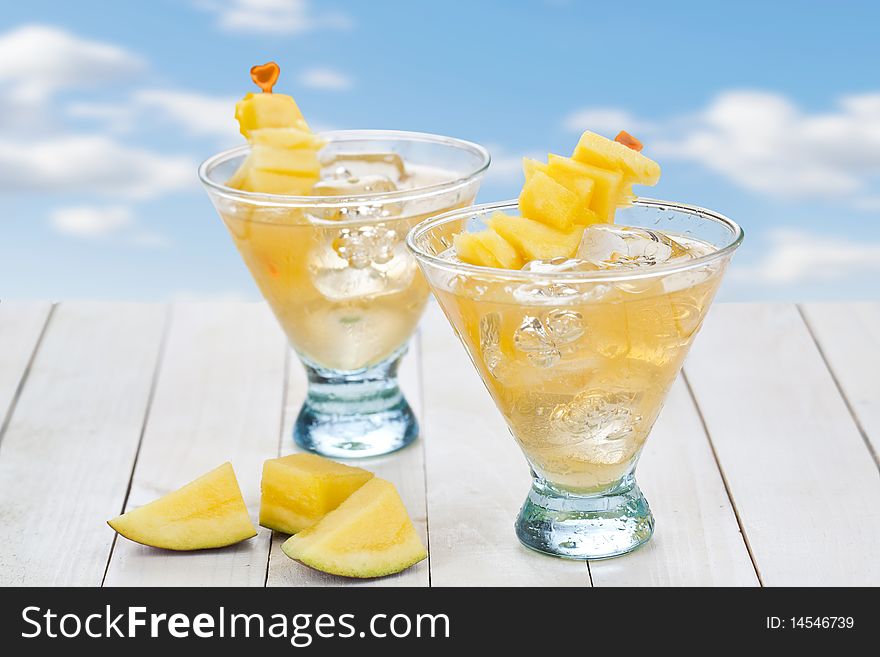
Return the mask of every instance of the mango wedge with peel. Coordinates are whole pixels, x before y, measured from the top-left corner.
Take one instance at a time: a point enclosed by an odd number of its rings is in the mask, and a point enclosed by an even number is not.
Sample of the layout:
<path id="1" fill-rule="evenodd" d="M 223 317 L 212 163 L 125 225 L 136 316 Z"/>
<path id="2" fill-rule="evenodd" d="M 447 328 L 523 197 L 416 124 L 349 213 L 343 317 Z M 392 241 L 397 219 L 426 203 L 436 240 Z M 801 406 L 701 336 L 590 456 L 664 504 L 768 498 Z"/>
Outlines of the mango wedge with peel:
<path id="1" fill-rule="evenodd" d="M 608 139 L 590 131 L 586 131 L 582 135 L 573 153 L 574 160 L 606 169 L 616 169 L 622 172 L 630 184 L 638 184 L 652 186 L 658 182 L 661 174 L 661 168 L 657 163 L 633 149 L 621 143 Z"/>
<path id="2" fill-rule="evenodd" d="M 534 170 L 527 176 L 519 198 L 519 209 L 524 217 L 535 220 L 566 232 L 570 230 L 574 224 L 584 225 L 592 222 L 594 215 L 582 197 L 542 171 Z"/>
<path id="3" fill-rule="evenodd" d="M 380 478 L 373 478 L 356 491 L 336 509 L 328 514 L 315 525 L 291 537 L 281 547 L 287 556 L 315 569 L 335 575 L 359 578 L 379 577 L 399 572 L 425 559 L 427 552 L 394 485 Z"/>
<path id="4" fill-rule="evenodd" d="M 593 165 L 585 164 L 567 157 L 551 154 L 548 157 L 548 169 L 551 175 L 560 180 L 570 178 L 591 179 L 593 184 L 589 203 L 590 208 L 595 214 L 595 218 L 589 223 L 612 223 L 616 209 L 621 201 L 621 194 L 623 187 L 623 174 L 615 169 L 606 169 Z"/>
<path id="5" fill-rule="evenodd" d="M 231 464 L 227 462 L 183 487 L 141 507 L 132 510 L 108 522 L 113 529 L 130 540 L 153 547 L 183 551 L 222 547 L 234 544 L 257 535 L 257 532 L 251 521 Z"/>
<path id="6" fill-rule="evenodd" d="M 570 231 L 561 231 L 534 220 L 523 217 L 514 217 L 500 212 L 491 216 L 488 223 L 491 228 L 517 249 L 524 262 L 535 260 L 545 260 L 560 257 L 571 258 L 577 249 L 583 233 L 583 227 L 576 227 Z"/>
<path id="7" fill-rule="evenodd" d="M 308 126 L 301 112 L 293 98 L 289 95 L 272 93 L 248 93 L 235 106 L 235 119 L 239 122 L 240 132 L 245 138 L 250 139 L 252 131 L 265 128 L 288 128 L 292 127 L 309 132 Z"/>
<path id="8" fill-rule="evenodd" d="M 313 454 L 301 453 L 269 460 L 264 463 L 261 485 L 260 525 L 287 534 L 294 534 L 314 525 L 373 477 L 372 473 L 360 468 L 344 465 Z"/>
<path id="9" fill-rule="evenodd" d="M 522 268 L 523 262 L 521 257 L 515 248 L 495 231 L 488 229 L 474 233 L 460 233 L 453 236 L 453 244 L 458 255 L 462 261 L 480 266 L 513 269 Z"/>

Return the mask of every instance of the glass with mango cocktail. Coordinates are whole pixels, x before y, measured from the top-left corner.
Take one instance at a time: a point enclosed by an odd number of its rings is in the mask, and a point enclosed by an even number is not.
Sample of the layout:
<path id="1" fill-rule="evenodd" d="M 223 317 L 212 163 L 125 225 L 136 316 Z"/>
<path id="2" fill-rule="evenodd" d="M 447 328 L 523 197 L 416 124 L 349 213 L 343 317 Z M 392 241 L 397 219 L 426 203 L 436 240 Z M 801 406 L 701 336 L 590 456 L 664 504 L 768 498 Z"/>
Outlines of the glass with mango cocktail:
<path id="1" fill-rule="evenodd" d="M 527 547 L 556 556 L 589 559 L 610 557 L 629 552 L 650 539 L 655 521 L 634 479 L 638 456 L 717 290 L 729 259 L 743 237 L 739 226 L 715 212 L 683 204 L 633 198 L 632 184 L 655 184 L 659 178 L 659 166 L 635 150 L 628 134 L 615 142 L 586 132 L 572 158 L 551 155 L 547 163 L 525 160 L 526 181 L 518 202 L 491 204 L 446 213 L 417 226 L 408 236 L 408 245 L 415 254 L 439 302 L 531 467 L 533 484 L 515 525 L 518 537 Z"/>
<path id="2" fill-rule="evenodd" d="M 430 290 L 403 241 L 408 230 L 428 216 L 471 205 L 490 158 L 481 146 L 456 139 L 419 133 L 357 130 L 312 134 L 291 96 L 271 93 L 278 69 L 270 65 L 252 69 L 253 80 L 264 88 L 264 93 L 249 94 L 236 106 L 236 117 L 249 144 L 214 156 L 202 165 L 199 175 L 243 259 L 305 367 L 309 380 L 309 392 L 295 424 L 294 438 L 301 447 L 332 457 L 376 456 L 402 448 L 418 436 L 418 424 L 396 381 L 397 367 L 424 308 Z"/>

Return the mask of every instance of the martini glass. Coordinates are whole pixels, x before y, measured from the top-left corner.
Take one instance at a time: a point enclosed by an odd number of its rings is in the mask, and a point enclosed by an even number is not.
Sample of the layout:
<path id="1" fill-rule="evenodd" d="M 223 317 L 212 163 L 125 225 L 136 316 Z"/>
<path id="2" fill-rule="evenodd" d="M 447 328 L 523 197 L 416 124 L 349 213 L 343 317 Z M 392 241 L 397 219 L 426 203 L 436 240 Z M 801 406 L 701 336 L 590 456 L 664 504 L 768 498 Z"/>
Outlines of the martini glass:
<path id="1" fill-rule="evenodd" d="M 742 240 L 742 231 L 734 222 L 712 211 L 672 202 L 639 199 L 631 206 L 619 209 L 615 225 L 648 228 L 657 239 L 667 236 L 688 247 L 687 256 L 664 263 L 588 271 L 571 270 L 566 263 L 554 261 L 522 270 L 508 270 L 464 264 L 451 255 L 452 236 L 458 232 L 483 230 L 490 215 L 497 211 L 519 214 L 516 202 L 483 205 L 442 214 L 415 227 L 406 239 L 445 314 L 455 330 L 531 468 L 533 483 L 515 524 L 516 536 L 530 549 L 571 559 L 600 559 L 627 553 L 650 540 L 655 521 L 635 478 L 636 465 L 643 446 L 715 294 L 731 256 Z"/>
<path id="2" fill-rule="evenodd" d="M 323 175 L 312 196 L 292 196 L 246 192 L 225 185 L 251 150 L 248 145 L 218 154 L 201 164 L 199 176 L 243 259 L 307 371 L 309 391 L 294 426 L 294 439 L 300 447 L 323 455 L 340 458 L 377 456 L 402 448 L 418 437 L 417 420 L 397 384 L 397 368 L 430 294 L 415 261 L 405 247 L 404 238 L 410 228 L 430 215 L 471 205 L 489 163 L 488 151 L 475 144 L 443 136 L 393 131 L 333 131 L 321 135 L 327 142 L 319 154 Z"/>

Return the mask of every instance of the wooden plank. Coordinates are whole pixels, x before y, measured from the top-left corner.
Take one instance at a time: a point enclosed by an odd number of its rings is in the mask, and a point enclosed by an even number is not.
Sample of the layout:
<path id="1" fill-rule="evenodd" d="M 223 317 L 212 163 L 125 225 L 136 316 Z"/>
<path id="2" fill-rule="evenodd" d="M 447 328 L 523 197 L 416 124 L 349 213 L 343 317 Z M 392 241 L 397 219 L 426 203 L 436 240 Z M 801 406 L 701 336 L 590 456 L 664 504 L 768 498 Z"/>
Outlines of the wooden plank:
<path id="1" fill-rule="evenodd" d="M 813 336 L 818 343 L 826 361 L 834 376 L 873 451 L 875 462 L 880 451 L 880 385 L 877 380 L 880 369 L 880 302 L 868 303 L 818 303 L 801 305 L 801 309 Z"/>
<path id="2" fill-rule="evenodd" d="M 872 548 L 880 543 L 880 477 L 855 424 L 795 305 L 724 304 L 714 307 L 693 348 L 685 368 L 729 488 L 762 582 L 766 585 L 880 585 L 880 565 Z"/>
<path id="3" fill-rule="evenodd" d="M 164 306 L 133 304 L 64 303 L 56 308 L 11 418 L 0 451 L 0 521 L 4 529 L 4 540 L 0 544 L 0 585 L 99 585 L 103 576 L 114 535 L 104 521 L 118 513 L 126 493 L 154 376 L 166 314 Z"/>
<path id="4" fill-rule="evenodd" d="M 227 461 L 231 461 L 253 520 L 257 519 L 262 461 L 276 453 L 281 418 L 284 380 L 285 339 L 265 304 L 195 304 L 175 305 L 150 412 L 133 476 L 127 509 L 141 506 Z M 176 554 L 141 546 L 120 537 L 116 543 L 104 583 L 109 586 L 263 586 L 265 579 L 270 533 L 262 529 L 257 537 L 225 549 Z"/>
<path id="5" fill-rule="evenodd" d="M 52 305 L 46 302 L 0 302 L 0 432 L 5 425 L 37 346 L 51 311 Z"/>
<path id="6" fill-rule="evenodd" d="M 429 582 L 429 561 L 424 561 L 396 575 L 372 580 L 356 580 L 337 577 L 316 571 L 289 559 L 282 551 L 280 545 L 288 536 L 275 533 L 270 554 L 267 586 L 296 586 L 300 587 L 321 586 L 427 586 Z M 352 464 L 362 467 L 395 484 L 423 541 L 427 545 L 427 520 L 425 494 L 424 452 L 421 439 L 405 449 L 384 457 L 352 460 Z M 288 383 L 288 391 L 284 427 L 281 438 L 280 454 L 288 454 L 299 451 L 292 439 L 293 425 L 307 390 L 304 370 L 292 354 Z M 409 351 L 401 363 L 399 373 L 400 386 L 418 419 L 423 422 L 422 393 L 419 377 L 419 343 L 418 336 L 411 342 Z"/>
<path id="7" fill-rule="evenodd" d="M 426 454 L 428 515 L 430 522 L 431 581 L 433 586 L 590 586 L 589 573 L 585 563 L 558 559 L 533 552 L 522 546 L 514 534 L 513 523 L 528 491 L 530 480 L 527 464 L 458 340 L 436 304 L 431 303 L 422 324 L 423 387 L 426 401 L 423 429 Z"/>
<path id="8" fill-rule="evenodd" d="M 594 586 L 755 586 L 759 583 L 697 410 L 684 381 L 680 376 L 672 388 L 660 417 L 643 451 L 637 471 L 637 479 L 650 504 L 656 520 L 655 534 L 649 543 L 632 554 L 616 559 L 591 562 L 590 569 Z"/>

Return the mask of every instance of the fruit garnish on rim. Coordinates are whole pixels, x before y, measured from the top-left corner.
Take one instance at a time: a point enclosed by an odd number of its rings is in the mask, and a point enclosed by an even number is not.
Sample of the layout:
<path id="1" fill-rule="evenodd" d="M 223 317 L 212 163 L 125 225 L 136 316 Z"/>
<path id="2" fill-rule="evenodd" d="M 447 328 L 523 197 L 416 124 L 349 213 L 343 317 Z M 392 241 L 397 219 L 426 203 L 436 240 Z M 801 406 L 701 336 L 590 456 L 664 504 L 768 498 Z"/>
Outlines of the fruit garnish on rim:
<path id="1" fill-rule="evenodd" d="M 643 143 L 623 130 L 612 140 L 587 130 L 582 135 L 571 157 L 549 154 L 547 163 L 527 158 L 522 161 L 525 179 L 519 198 L 520 217 L 497 213 L 488 220 L 486 229 L 478 232 L 463 232 L 452 237 L 456 256 L 465 263 L 496 268 L 519 269 L 535 261 L 574 258 L 592 226 L 614 223 L 616 208 L 631 205 L 635 196 L 631 190 L 634 184 L 653 186 L 660 180 L 660 165 L 642 154 Z"/>
<path id="2" fill-rule="evenodd" d="M 641 141 L 631 135 L 627 132 L 623 130 L 619 132 L 614 141 L 622 144 L 638 152 L 643 151 L 643 145 Z"/>
<path id="3" fill-rule="evenodd" d="M 251 77 L 255 84 L 265 93 L 271 93 L 280 73 L 280 68 L 276 62 L 272 61 L 262 65 L 255 65 L 250 69 Z"/>
<path id="4" fill-rule="evenodd" d="M 318 154 L 325 142 L 311 131 L 294 99 L 289 95 L 272 92 L 280 73 L 280 68 L 274 61 L 251 68 L 251 78 L 260 89 L 261 93 L 248 93 L 236 104 L 235 117 L 239 124 L 241 134 L 251 143 L 251 153 L 227 183 L 231 187 L 247 191 L 275 194 L 308 195 L 321 175 Z"/>

